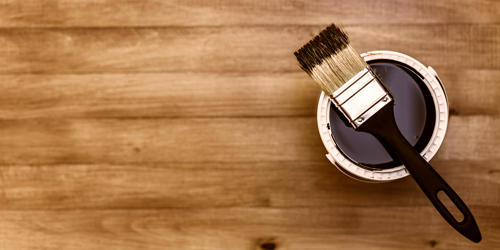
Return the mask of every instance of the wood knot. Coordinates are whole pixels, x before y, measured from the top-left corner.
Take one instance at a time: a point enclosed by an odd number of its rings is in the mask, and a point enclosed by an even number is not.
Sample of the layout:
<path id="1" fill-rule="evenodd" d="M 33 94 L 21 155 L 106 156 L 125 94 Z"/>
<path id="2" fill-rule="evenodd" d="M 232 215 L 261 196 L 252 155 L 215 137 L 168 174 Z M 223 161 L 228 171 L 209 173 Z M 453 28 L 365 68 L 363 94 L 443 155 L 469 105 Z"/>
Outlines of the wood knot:
<path id="1" fill-rule="evenodd" d="M 257 250 L 276 250 L 281 242 L 281 239 L 279 238 L 266 238 L 268 239 L 260 240 L 257 246 Z"/>
<path id="2" fill-rule="evenodd" d="M 432 248 L 433 248 L 439 243 L 435 240 L 431 240 L 430 239 L 429 244 L 431 247 Z"/>
<path id="3" fill-rule="evenodd" d="M 265 250 L 275 250 L 276 248 L 276 244 L 274 243 L 263 243 L 260 245 L 260 249 Z"/>
<path id="4" fill-rule="evenodd" d="M 488 174 L 491 174 L 500 173 L 500 170 L 492 169 L 494 170 L 490 170 L 489 169 Z"/>

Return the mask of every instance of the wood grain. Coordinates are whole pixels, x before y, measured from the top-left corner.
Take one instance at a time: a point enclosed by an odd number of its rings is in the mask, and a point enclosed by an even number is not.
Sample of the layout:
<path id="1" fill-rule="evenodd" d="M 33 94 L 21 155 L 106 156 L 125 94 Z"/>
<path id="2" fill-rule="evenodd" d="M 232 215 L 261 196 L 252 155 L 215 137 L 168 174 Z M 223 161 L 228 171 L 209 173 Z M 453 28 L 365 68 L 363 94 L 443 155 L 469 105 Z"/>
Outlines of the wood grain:
<path id="1" fill-rule="evenodd" d="M 448 0 L 444 1 L 424 0 L 418 2 L 399 0 L 384 1 L 380 0 L 337 1 L 319 0 L 308 1 L 304 0 L 283 0 L 261 1 L 233 0 L 203 1 L 196 0 L 186 1 L 175 0 L 171 1 L 146 0 L 134 1 L 50 0 L 38 1 L 34 0 L 10 0 L 0 2 L 0 27 L 106 27 L 177 26 L 205 26 L 254 25 L 319 24 L 323 25 L 333 22 L 341 22 L 347 25 L 358 24 L 445 23 L 498 23 L 500 19 L 498 15 L 500 8 L 498 1 L 478 0 L 473 2 L 465 0 Z"/>
<path id="2" fill-rule="evenodd" d="M 148 72 L 265 72 L 300 71 L 293 53 L 325 26 L 315 26 L 201 27 L 179 28 L 144 28 L 122 29 L 118 28 L 98 29 L 0 29 L 0 73 L 6 74 L 21 73 L 78 73 L 125 72 L 129 73 Z M 500 69 L 500 25 L 492 24 L 475 24 L 437 25 L 389 25 L 345 27 L 360 52 L 388 49 L 411 55 L 426 64 L 441 68 L 490 69 Z"/>
<path id="3" fill-rule="evenodd" d="M 439 75 L 445 87 L 449 101 L 450 109 L 452 115 L 468 115 L 477 114 L 496 115 L 500 114 L 500 106 L 498 100 L 500 100 L 500 89 L 498 85 L 500 82 L 500 71 L 492 70 L 447 70 L 435 69 L 439 71 Z"/>
<path id="4" fill-rule="evenodd" d="M 291 116 L 314 116 L 320 91 L 306 73 L 297 72 L 293 73 L 165 73 L 139 74 L 94 74 L 72 75 L 0 75 L 0 93 L 4 93 L 5 98 L 0 98 L 0 118 L 5 119 L 25 119 L 49 117 L 58 118 L 113 118 L 208 117 L 268 117 Z"/>
<path id="5" fill-rule="evenodd" d="M 330 249 L 334 248 L 351 249 L 493 249 L 500 244 L 496 236 L 500 211 L 499 207 L 470 206 L 483 230 L 484 241 L 479 244 L 457 240 L 455 234 L 432 207 L 403 207 L 399 208 L 373 207 L 341 207 L 278 209 L 260 208 L 183 209 L 153 210 L 106 210 L 62 211 L 0 211 L 1 230 L 11 232 L 1 239 L 2 243 L 17 249 L 145 249 L 178 249 L 181 245 L 182 249 L 259 249 L 265 243 L 272 244 L 278 249 Z"/>
<path id="6" fill-rule="evenodd" d="M 173 163 L 153 165 L 32 165 L 0 166 L 0 210 L 66 209 L 138 209 L 145 208 L 154 209 L 177 208 L 260 207 L 278 208 L 351 206 L 356 207 L 387 207 L 388 211 L 394 207 L 409 207 L 430 206 L 430 203 L 411 178 L 378 185 L 367 183 L 360 183 L 347 177 L 340 172 L 326 160 L 315 162 L 209 163 Z M 432 160 L 432 164 L 468 205 L 487 206 L 498 206 L 500 194 L 500 168 L 495 161 Z"/>
<path id="7" fill-rule="evenodd" d="M 51 118 L 116 118 L 229 117 L 272 117 L 315 116 L 319 90 L 308 76 L 302 72 L 279 73 L 193 73 L 109 74 L 35 75 L 0 75 L 0 92 L 3 96 L 0 100 L 0 118 L 10 120 L 16 119 Z M 500 70 L 457 70 L 436 68 L 446 88 L 452 115 L 500 115 L 500 106 L 497 101 L 500 97 L 500 90 L 497 86 L 500 78 Z"/>
<path id="8" fill-rule="evenodd" d="M 500 249 L 500 146 L 500 2 L 486 0 L 358 1 L 294 0 L 250 1 L 246 0 L 186 1 L 5 0 L 0 2 L 0 204 L 0 249 L 64 249 L 185 249 L 202 250 L 237 249 L 260 250 L 312 249 Z M 317 133 L 316 106 L 319 90 L 299 67 L 292 53 L 331 22 L 343 23 L 359 52 L 384 49 L 405 53 L 434 68 L 446 87 L 450 104 L 449 128 L 443 145 L 431 163 L 468 204 L 484 234 L 481 244 L 470 243 L 446 224 L 410 178 L 378 185 L 358 182 L 342 174 L 325 157 L 326 152 Z"/>
<path id="9" fill-rule="evenodd" d="M 500 120 L 500 116 L 484 117 L 467 116 L 458 118 L 451 117 L 448 133 L 452 135 L 444 141 L 439 156 L 440 159 L 458 159 L 462 160 L 467 159 L 473 159 L 477 160 L 484 159 L 500 159 L 500 147 L 496 146 L 500 139 L 500 131 L 497 124 Z M 485 141 L 492 139 L 491 144 Z"/>
<path id="10" fill-rule="evenodd" d="M 275 118 L 165 119 L 144 119 L 52 120 L 48 119 L 38 120 L 20 120 L 0 121 L 0 164 L 49 164 L 94 163 L 136 164 L 182 162 L 234 162 L 303 161 L 312 161 L 325 160 L 325 150 L 319 138 L 315 117 Z M 500 116 L 452 116 L 450 120 L 448 133 L 454 135 L 446 139 L 439 152 L 435 157 L 444 160 L 500 160 L 500 148 L 491 146 L 500 140 Z"/>

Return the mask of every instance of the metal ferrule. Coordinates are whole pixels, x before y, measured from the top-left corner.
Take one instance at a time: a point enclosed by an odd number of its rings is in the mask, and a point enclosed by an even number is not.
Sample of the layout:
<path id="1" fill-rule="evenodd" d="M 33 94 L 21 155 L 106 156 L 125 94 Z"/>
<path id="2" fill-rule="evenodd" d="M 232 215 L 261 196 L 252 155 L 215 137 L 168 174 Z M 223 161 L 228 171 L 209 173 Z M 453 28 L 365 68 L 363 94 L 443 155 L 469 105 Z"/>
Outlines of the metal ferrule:
<path id="1" fill-rule="evenodd" d="M 354 128 L 357 128 L 393 99 L 393 95 L 373 71 L 369 66 L 356 75 L 346 83 L 342 87 L 335 91 L 331 97 L 332 101 L 335 105 L 344 115 L 347 118 Z"/>

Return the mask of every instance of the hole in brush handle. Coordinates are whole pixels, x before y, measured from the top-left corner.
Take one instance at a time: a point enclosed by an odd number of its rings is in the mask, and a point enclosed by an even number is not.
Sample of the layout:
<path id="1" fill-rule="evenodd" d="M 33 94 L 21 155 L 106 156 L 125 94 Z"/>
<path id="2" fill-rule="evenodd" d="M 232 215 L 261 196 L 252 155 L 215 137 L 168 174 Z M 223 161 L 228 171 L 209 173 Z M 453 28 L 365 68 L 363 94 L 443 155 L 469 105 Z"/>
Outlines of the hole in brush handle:
<path id="1" fill-rule="evenodd" d="M 437 198 L 454 218 L 458 223 L 460 223 L 464 221 L 465 216 L 459 209 L 455 204 L 444 190 L 440 190 L 437 194 Z"/>

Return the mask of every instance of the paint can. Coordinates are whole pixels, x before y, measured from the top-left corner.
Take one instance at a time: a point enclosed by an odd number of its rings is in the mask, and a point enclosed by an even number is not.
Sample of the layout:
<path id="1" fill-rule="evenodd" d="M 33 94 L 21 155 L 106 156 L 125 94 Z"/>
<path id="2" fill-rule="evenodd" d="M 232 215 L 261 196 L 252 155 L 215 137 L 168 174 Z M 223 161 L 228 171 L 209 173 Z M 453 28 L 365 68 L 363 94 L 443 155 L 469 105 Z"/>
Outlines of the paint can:
<path id="1" fill-rule="evenodd" d="M 449 106 L 445 90 L 437 74 L 431 67 L 427 67 L 410 56 L 401 53 L 389 51 L 373 51 L 361 55 L 377 74 L 394 95 L 395 102 L 394 111 L 397 125 L 404 136 L 427 161 L 431 160 L 442 144 L 447 128 L 449 116 Z M 371 135 L 366 133 L 356 131 L 350 126 L 345 118 L 326 95 L 322 92 L 319 99 L 317 113 L 317 119 L 320 136 L 327 151 L 327 157 L 341 172 L 359 181 L 379 183 L 400 179 L 410 175 L 406 169 L 396 157 L 387 152 L 380 142 Z"/>

